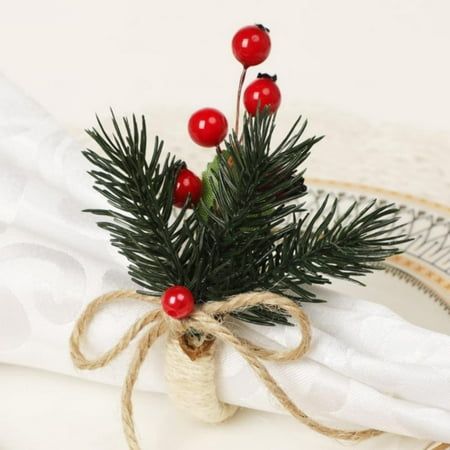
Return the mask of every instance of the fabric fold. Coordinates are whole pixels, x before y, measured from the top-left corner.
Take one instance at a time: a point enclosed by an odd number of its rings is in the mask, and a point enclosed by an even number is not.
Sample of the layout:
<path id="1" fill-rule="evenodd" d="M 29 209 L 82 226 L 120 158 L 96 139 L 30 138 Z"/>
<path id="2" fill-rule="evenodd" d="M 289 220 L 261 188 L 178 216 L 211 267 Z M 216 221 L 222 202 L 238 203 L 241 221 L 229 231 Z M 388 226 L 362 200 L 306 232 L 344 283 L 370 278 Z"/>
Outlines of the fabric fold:
<path id="1" fill-rule="evenodd" d="M 103 200 L 93 192 L 79 144 L 69 137 L 48 114 L 0 76 L 0 297 L 0 362 L 29 366 L 118 385 L 122 382 L 133 349 L 128 349 L 110 366 L 98 372 L 87 373 L 74 370 L 68 354 L 68 339 L 74 322 L 85 304 L 101 293 L 120 288 L 134 288 L 126 272 L 126 263 L 109 244 L 107 235 L 96 227 L 94 218 L 81 212 L 82 208 L 104 206 Z M 292 363 L 267 363 L 269 370 L 294 400 L 311 415 L 333 425 L 370 427 L 420 438 L 450 442 L 450 337 L 412 325 L 384 306 L 360 299 L 355 299 L 326 288 L 317 288 L 318 292 L 328 303 L 303 305 L 313 324 L 313 346 L 306 358 Z M 218 352 L 218 387 L 220 397 L 227 402 L 272 412 L 282 412 L 240 356 L 227 346 L 221 345 Z M 145 305 L 119 304 L 103 312 L 95 319 L 87 344 L 92 351 L 110 347 L 130 323 L 147 310 Z M 137 388 L 152 391 L 165 392 L 163 372 L 164 338 L 152 347 Z M 296 330 L 290 327 L 264 327 L 235 323 L 242 333 L 250 333 L 253 340 L 273 341 L 275 345 L 288 345 L 294 341 Z"/>

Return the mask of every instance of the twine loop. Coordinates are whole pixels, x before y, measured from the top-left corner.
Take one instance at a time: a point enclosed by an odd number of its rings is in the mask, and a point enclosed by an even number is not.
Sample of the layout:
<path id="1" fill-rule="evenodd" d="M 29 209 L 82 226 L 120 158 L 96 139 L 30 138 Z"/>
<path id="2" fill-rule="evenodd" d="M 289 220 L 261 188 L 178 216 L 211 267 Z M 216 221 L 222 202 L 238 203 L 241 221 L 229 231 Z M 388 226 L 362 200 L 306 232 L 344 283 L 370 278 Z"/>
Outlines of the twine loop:
<path id="1" fill-rule="evenodd" d="M 297 360 L 305 355 L 311 344 L 311 328 L 309 320 L 302 308 L 288 298 L 269 292 L 251 292 L 237 295 L 229 298 L 225 301 L 206 303 L 198 306 L 193 314 L 182 320 L 173 319 L 166 315 L 160 306 L 160 298 L 140 294 L 134 291 L 120 290 L 102 295 L 90 302 L 75 324 L 70 340 L 70 353 L 75 366 L 81 369 L 92 370 L 106 366 L 124 350 L 142 332 L 139 342 L 129 367 L 122 391 L 122 420 L 124 431 L 130 450 L 141 450 L 136 435 L 133 417 L 132 392 L 138 377 L 140 368 L 154 342 L 161 336 L 168 333 L 170 337 L 178 339 L 183 350 L 193 361 L 206 351 L 210 342 L 216 340 L 229 344 L 245 359 L 266 387 L 290 414 L 312 429 L 332 438 L 353 441 L 360 441 L 378 435 L 380 431 L 373 429 L 350 431 L 325 426 L 311 418 L 295 404 L 267 370 L 262 361 L 271 361 L 284 362 Z M 297 323 L 301 332 L 300 340 L 296 346 L 290 349 L 272 349 L 260 346 L 233 333 L 224 323 L 222 319 L 234 312 L 252 307 L 259 306 L 286 311 Z M 119 300 L 138 300 L 157 306 L 142 316 L 131 326 L 114 346 L 98 357 L 90 359 L 83 354 L 80 348 L 81 342 L 92 320 L 100 309 L 107 304 Z M 186 337 L 192 334 L 193 330 L 206 338 L 202 345 L 191 347 Z"/>

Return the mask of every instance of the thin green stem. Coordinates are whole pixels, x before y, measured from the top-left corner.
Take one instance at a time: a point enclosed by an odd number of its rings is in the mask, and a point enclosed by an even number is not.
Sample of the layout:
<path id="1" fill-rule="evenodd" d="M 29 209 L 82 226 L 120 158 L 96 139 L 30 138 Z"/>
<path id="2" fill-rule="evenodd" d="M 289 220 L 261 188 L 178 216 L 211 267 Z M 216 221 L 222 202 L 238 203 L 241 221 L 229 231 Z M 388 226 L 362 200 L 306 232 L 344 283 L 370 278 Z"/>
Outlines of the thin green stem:
<path id="1" fill-rule="evenodd" d="M 235 130 L 236 136 L 238 136 L 239 130 L 240 110 L 240 105 L 242 90 L 246 75 L 248 69 L 244 67 L 241 74 L 237 93 L 236 111 Z"/>

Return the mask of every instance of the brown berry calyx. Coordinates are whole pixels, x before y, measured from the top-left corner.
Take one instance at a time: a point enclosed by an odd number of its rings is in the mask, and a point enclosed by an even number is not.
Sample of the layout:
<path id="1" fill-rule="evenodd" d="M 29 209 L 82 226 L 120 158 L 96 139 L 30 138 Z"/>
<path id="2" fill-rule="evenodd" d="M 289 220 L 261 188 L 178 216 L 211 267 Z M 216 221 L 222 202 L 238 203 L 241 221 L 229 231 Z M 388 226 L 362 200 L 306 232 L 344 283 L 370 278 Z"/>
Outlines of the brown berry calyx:
<path id="1" fill-rule="evenodd" d="M 258 79 L 269 79 L 273 81 L 274 82 L 278 81 L 276 80 L 278 79 L 276 74 L 272 75 L 271 75 L 267 73 L 258 73 L 257 78 Z"/>
<path id="2" fill-rule="evenodd" d="M 270 29 L 268 29 L 268 28 L 261 24 L 255 24 L 255 26 L 264 31 L 267 33 L 270 33 Z"/>

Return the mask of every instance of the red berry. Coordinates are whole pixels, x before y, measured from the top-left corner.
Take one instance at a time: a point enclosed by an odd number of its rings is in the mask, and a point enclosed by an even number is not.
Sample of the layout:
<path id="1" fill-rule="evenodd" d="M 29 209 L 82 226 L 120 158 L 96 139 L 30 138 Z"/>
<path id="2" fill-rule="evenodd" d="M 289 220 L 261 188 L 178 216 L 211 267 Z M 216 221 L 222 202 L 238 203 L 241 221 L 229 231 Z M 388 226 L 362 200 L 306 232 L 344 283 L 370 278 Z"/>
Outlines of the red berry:
<path id="1" fill-rule="evenodd" d="M 191 171 L 183 167 L 179 172 L 177 177 L 173 195 L 173 204 L 178 207 L 183 207 L 190 194 L 190 200 L 193 205 L 195 205 L 200 201 L 202 194 L 202 180 Z"/>
<path id="2" fill-rule="evenodd" d="M 193 312 L 195 305 L 194 297 L 189 289 L 183 286 L 171 286 L 163 294 L 161 300 L 162 307 L 166 314 L 176 319 L 181 319 L 187 317 Z"/>
<path id="3" fill-rule="evenodd" d="M 247 26 L 239 30 L 234 36 L 232 42 L 232 51 L 237 60 L 243 64 L 244 68 L 257 65 L 264 61 L 269 55 L 271 47 L 271 41 L 268 33 L 268 29 L 261 25 L 253 25 L 251 26 Z"/>
<path id="4" fill-rule="evenodd" d="M 203 108 L 194 113 L 189 119 L 188 128 L 189 133 L 193 141 L 197 143 L 198 145 L 206 147 L 214 147 L 220 144 L 227 134 L 228 128 L 228 124 L 224 115 L 216 109 L 212 108 Z"/>
<path id="5" fill-rule="evenodd" d="M 276 82 L 276 77 L 271 77 L 265 74 L 258 74 L 258 78 L 250 84 L 249 84 L 244 93 L 244 104 L 247 111 L 251 116 L 255 116 L 259 107 L 260 112 L 267 106 L 272 113 L 276 112 L 280 105 L 281 101 L 281 94 Z"/>

